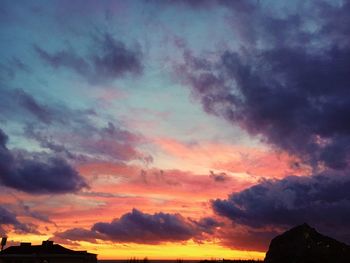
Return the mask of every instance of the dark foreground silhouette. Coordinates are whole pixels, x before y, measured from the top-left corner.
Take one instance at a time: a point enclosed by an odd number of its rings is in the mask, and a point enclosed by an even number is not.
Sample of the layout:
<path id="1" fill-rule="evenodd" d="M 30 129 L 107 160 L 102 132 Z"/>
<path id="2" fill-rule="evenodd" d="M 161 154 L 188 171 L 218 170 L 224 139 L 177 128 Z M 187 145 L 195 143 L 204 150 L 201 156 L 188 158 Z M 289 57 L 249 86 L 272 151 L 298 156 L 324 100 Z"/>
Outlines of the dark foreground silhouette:
<path id="1" fill-rule="evenodd" d="M 31 243 L 21 243 L 20 246 L 11 246 L 5 249 L 0 252 L 0 263 L 65 263 L 97 263 L 97 255 L 83 251 L 76 251 L 65 248 L 63 246 L 53 243 L 53 241 L 43 241 L 41 245 L 31 245 Z"/>
<path id="2" fill-rule="evenodd" d="M 293 228 L 274 238 L 271 242 L 264 261 L 266 263 L 350 263 L 350 246 L 349 246 L 334 239 L 318 233 L 315 229 L 306 224 L 304 224 Z"/>
<path id="3" fill-rule="evenodd" d="M 256 260 L 224 260 L 220 261 L 212 260 L 205 260 L 198 262 L 201 263 L 220 263 L 218 262 L 223 263 L 255 263 L 259 262 L 261 263 L 264 261 Z"/>

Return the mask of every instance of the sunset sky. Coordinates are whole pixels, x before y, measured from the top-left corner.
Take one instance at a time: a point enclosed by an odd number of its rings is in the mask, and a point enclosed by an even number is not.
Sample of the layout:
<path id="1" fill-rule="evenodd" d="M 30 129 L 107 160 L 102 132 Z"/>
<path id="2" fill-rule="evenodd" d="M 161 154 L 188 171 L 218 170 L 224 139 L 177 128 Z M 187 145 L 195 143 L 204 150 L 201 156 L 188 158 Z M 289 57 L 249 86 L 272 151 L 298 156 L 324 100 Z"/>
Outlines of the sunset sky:
<path id="1" fill-rule="evenodd" d="M 23 241 L 39 244 L 43 240 L 50 239 L 67 247 L 99 254 L 99 259 L 124 259 L 132 257 L 158 259 L 263 258 L 271 238 L 293 226 L 306 222 L 320 231 L 350 244 L 350 0 L 285 1 L 277 0 L 89 0 L 25 1 L 1 0 L 0 8 L 0 234 L 9 238 L 8 246 Z"/>

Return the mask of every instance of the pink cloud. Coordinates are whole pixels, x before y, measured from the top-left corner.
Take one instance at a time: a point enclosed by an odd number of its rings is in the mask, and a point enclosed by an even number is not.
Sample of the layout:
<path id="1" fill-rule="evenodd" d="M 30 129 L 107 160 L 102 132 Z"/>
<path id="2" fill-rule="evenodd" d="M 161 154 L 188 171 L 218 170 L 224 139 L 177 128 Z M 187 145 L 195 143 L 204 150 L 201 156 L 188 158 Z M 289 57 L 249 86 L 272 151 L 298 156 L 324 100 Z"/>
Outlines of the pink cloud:
<path id="1" fill-rule="evenodd" d="M 302 165 L 299 159 L 284 152 L 264 148 L 260 146 L 254 147 L 248 147 L 240 145 L 234 145 L 210 142 L 192 143 L 186 143 L 170 138 L 159 138 L 154 141 L 165 153 L 173 157 L 174 159 L 184 163 L 206 167 L 209 169 L 216 169 L 222 171 L 240 174 L 246 174 L 255 177 L 265 177 L 282 178 L 289 174 L 298 175 L 310 174 L 310 167 Z"/>

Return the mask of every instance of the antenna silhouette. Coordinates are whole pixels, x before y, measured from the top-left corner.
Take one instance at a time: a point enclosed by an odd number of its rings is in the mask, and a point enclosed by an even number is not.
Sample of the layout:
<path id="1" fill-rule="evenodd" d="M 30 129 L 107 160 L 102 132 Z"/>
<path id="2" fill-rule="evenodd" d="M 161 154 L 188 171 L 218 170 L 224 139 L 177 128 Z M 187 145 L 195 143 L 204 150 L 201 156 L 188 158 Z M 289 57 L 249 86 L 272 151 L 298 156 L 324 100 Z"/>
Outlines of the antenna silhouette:
<path id="1" fill-rule="evenodd" d="M 3 237 L 1 241 L 1 252 L 3 250 L 4 246 L 5 246 L 7 241 L 7 237 Z"/>

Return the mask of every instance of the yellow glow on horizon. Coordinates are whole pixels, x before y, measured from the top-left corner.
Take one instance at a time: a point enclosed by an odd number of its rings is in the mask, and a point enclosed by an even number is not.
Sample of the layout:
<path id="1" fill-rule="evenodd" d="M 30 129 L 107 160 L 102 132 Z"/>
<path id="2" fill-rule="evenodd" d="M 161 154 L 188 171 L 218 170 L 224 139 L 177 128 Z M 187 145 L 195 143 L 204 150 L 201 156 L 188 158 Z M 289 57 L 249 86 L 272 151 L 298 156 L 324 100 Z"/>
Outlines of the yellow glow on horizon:
<path id="1" fill-rule="evenodd" d="M 182 259 L 187 260 L 212 259 L 263 259 L 266 253 L 257 251 L 234 250 L 220 245 L 214 242 L 197 243 L 192 240 L 181 243 L 166 243 L 154 245 L 146 244 L 142 244 L 126 243 L 122 244 L 118 243 L 100 243 L 96 244 L 84 241 L 78 242 L 80 246 L 71 246 L 64 244 L 60 244 L 66 247 L 75 250 L 87 250 L 88 252 L 98 254 L 98 259 L 126 259 L 135 258 L 142 259 L 146 257 L 149 259 Z M 34 245 L 41 244 L 42 241 L 51 238 L 47 235 L 24 235 L 12 233 L 9 237 L 8 242 L 30 242 Z"/>
<path id="2" fill-rule="evenodd" d="M 8 237 L 8 243 L 11 242 L 19 243 L 24 242 L 29 242 L 33 244 L 34 245 L 41 244 L 43 240 L 44 241 L 50 239 L 50 235 L 44 235 L 28 234 L 24 235 L 18 234 L 12 232 L 7 235 Z"/>
<path id="3" fill-rule="evenodd" d="M 262 252 L 254 251 L 234 250 L 229 248 L 223 247 L 218 244 L 211 242 L 207 242 L 199 244 L 191 240 L 183 243 L 168 243 L 155 245 L 135 244 L 119 244 L 115 243 L 105 244 L 93 244 L 86 242 L 80 242 L 81 247 L 88 250 L 90 252 L 98 254 L 98 259 L 120 259 L 137 258 L 141 259 L 146 257 L 149 259 L 203 259 L 248 259 L 263 259 L 266 253 Z"/>

